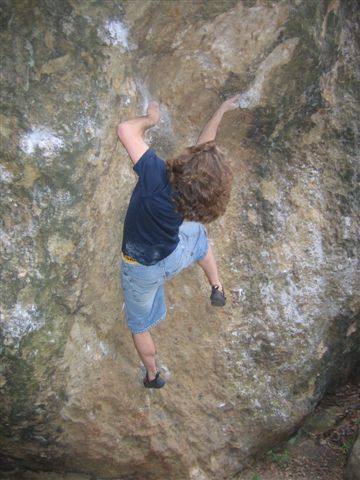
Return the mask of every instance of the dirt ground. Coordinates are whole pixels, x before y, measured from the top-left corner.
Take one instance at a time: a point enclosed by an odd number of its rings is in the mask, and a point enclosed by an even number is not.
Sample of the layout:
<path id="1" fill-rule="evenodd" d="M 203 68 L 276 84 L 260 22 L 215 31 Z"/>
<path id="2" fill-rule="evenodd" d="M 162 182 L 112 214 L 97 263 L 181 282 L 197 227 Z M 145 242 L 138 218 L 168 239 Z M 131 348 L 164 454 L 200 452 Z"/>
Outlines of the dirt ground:
<path id="1" fill-rule="evenodd" d="M 347 383 L 333 391 L 326 394 L 302 426 L 291 439 L 267 451 L 250 462 L 245 470 L 235 476 L 233 480 L 343 480 L 345 468 L 350 451 L 359 431 L 360 419 L 360 380 L 358 376 L 349 379 Z"/>

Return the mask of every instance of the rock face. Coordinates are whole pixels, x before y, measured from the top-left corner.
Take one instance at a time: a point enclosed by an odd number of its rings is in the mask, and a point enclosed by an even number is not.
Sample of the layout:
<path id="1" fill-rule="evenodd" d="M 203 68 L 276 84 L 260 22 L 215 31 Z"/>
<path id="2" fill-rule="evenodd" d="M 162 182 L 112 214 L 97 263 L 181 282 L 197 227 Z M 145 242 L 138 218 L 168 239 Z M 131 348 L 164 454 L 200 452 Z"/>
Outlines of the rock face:
<path id="1" fill-rule="evenodd" d="M 352 447 L 346 468 L 345 475 L 345 480 L 360 480 L 360 436 L 358 435 L 357 439 Z"/>
<path id="2" fill-rule="evenodd" d="M 181 2 L 131 0 L 39 2 L 6 0 L 1 3 L 2 86 L 1 135 L 1 360 L 0 372 L 1 412 L 0 449 L 3 465 L 125 479 L 223 480 L 241 469 L 250 455 L 283 439 L 295 431 L 329 387 L 342 382 L 355 365 L 359 355 L 358 224 L 356 199 L 360 117 L 359 98 L 359 13 L 355 2 L 336 0 Z M 168 318 L 153 330 L 159 365 L 169 380 L 165 389 L 155 392 L 143 389 L 141 365 L 123 317 L 119 270 L 122 225 L 131 191 L 137 181 L 129 158 L 117 138 L 116 127 L 120 121 L 145 113 L 151 97 L 161 102 L 162 120 L 145 137 L 162 159 L 179 154 L 185 146 L 194 144 L 204 123 L 226 97 L 243 91 L 239 109 L 226 113 L 217 138 L 236 174 L 231 201 L 226 215 L 208 227 L 229 299 L 223 310 L 210 307 L 208 285 L 199 267 L 195 265 L 167 284 Z"/>

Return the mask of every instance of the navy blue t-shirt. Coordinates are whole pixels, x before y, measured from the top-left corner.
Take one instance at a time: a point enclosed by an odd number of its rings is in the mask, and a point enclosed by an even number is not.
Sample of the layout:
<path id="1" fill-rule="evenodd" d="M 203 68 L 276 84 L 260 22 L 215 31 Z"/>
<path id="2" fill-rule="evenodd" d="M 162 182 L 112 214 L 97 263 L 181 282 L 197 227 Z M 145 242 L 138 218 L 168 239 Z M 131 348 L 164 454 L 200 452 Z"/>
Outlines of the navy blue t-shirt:
<path id="1" fill-rule="evenodd" d="M 153 265 L 170 254 L 176 247 L 179 241 L 178 231 L 183 219 L 183 215 L 175 211 L 175 205 L 171 197 L 172 189 L 166 174 L 166 163 L 157 156 L 153 148 L 149 148 L 132 167 L 139 177 L 131 196 L 124 223 L 122 249 L 123 253 L 135 259 L 140 263 L 146 265 Z"/>

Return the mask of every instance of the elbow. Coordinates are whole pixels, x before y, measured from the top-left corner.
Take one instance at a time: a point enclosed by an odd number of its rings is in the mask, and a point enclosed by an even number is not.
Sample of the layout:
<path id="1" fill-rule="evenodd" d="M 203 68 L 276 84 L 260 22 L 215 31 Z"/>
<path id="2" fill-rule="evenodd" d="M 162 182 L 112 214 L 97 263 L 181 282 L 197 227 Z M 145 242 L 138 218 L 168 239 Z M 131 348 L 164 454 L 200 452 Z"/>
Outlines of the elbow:
<path id="1" fill-rule="evenodd" d="M 120 139 L 121 140 L 124 136 L 128 130 L 128 126 L 126 122 L 123 122 L 119 124 L 117 128 L 117 133 Z"/>

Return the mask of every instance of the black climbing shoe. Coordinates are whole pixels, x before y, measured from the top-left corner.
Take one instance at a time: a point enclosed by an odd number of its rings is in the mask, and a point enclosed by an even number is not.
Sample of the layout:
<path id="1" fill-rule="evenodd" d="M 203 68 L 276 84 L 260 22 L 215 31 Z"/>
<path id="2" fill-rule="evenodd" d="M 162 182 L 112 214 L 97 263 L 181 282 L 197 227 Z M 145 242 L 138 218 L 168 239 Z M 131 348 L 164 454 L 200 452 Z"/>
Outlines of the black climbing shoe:
<path id="1" fill-rule="evenodd" d="M 210 298 L 212 307 L 213 306 L 224 306 L 226 302 L 226 298 L 224 288 L 223 291 L 219 290 L 219 285 L 213 285 L 212 288 L 212 292 Z"/>
<path id="2" fill-rule="evenodd" d="M 148 372 L 146 372 L 146 376 L 143 381 L 145 387 L 148 388 L 162 388 L 165 384 L 166 382 L 161 378 L 160 377 L 160 371 L 157 371 L 156 375 L 154 379 L 150 381 L 148 378 Z"/>

